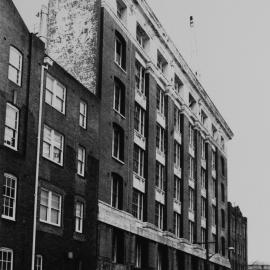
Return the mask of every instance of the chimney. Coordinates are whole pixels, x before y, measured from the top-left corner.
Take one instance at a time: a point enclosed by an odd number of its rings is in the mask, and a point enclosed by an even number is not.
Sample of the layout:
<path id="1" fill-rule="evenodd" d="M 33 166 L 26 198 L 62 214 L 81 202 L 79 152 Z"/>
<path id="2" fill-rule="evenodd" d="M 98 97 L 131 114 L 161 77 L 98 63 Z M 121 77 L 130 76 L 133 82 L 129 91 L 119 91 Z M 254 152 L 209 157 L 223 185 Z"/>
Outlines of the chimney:
<path id="1" fill-rule="evenodd" d="M 39 26 L 38 37 L 45 43 L 45 47 L 47 50 L 47 43 L 48 35 L 47 31 L 48 13 L 48 7 L 46 5 L 42 5 L 41 10 L 37 15 L 39 18 Z"/>

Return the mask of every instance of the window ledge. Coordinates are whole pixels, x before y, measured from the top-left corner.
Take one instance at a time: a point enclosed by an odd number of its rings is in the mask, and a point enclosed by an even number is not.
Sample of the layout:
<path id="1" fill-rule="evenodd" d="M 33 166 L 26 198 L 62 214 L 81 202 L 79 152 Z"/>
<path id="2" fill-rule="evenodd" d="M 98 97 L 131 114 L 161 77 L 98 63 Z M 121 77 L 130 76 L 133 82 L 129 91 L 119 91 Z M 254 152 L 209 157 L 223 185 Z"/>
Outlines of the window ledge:
<path id="1" fill-rule="evenodd" d="M 123 165 L 125 165 L 125 162 L 112 155 L 112 158 Z"/>
<path id="2" fill-rule="evenodd" d="M 4 147 L 5 146 L 10 149 L 17 152 L 18 150 L 18 148 L 17 147 L 13 147 L 10 145 L 6 143 L 4 143 Z"/>
<path id="3" fill-rule="evenodd" d="M 127 71 L 122 68 L 124 67 L 122 67 L 114 60 L 115 65 L 125 74 L 127 74 Z"/>
<path id="4" fill-rule="evenodd" d="M 4 219 L 11 221 L 16 221 L 15 217 L 8 217 L 10 216 L 1 215 L 1 218 Z"/>
<path id="5" fill-rule="evenodd" d="M 43 158 L 61 167 L 63 167 L 63 162 L 59 163 L 58 163 L 51 159 L 46 157 L 43 155 L 42 156 Z"/>

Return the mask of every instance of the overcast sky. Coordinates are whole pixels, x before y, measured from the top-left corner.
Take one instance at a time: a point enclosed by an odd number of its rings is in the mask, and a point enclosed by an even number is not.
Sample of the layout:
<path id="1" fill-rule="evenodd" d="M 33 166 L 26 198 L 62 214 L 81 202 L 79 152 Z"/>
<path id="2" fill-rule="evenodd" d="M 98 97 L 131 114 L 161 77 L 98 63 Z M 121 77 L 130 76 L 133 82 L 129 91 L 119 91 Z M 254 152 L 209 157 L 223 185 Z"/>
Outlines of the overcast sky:
<path id="1" fill-rule="evenodd" d="M 270 39 L 269 35 L 270 21 L 269 11 L 270 7 L 269 0 L 172 0 L 147 0 L 186 60 L 191 61 L 193 55 L 190 48 L 197 47 L 197 57 L 193 57 L 193 62 L 199 69 L 202 84 L 236 135 L 229 144 L 228 163 L 229 200 L 239 205 L 244 215 L 248 217 L 249 262 L 257 260 L 270 262 L 270 198 L 269 194 L 270 184 L 269 170 L 270 130 L 269 112 L 270 86 L 269 80 L 270 76 Z M 46 0 L 13 0 L 29 28 L 32 29 L 33 21 L 41 3 L 45 4 Z M 191 35 L 189 27 L 189 15 L 194 15 L 196 35 Z"/>

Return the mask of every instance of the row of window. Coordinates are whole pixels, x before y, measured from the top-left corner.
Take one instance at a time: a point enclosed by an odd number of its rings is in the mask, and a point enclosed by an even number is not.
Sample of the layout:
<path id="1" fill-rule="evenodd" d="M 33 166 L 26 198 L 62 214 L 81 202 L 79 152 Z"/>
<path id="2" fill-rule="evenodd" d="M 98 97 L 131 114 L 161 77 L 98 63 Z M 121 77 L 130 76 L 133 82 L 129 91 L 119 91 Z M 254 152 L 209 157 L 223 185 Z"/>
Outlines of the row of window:
<path id="1" fill-rule="evenodd" d="M 46 223 L 57 226 L 61 226 L 63 203 L 62 195 L 47 189 L 41 188 L 40 193 L 40 221 Z M 15 221 L 16 217 L 16 211 L 17 189 L 17 178 L 10 174 L 4 173 L 3 190 L 3 202 L 2 213 L 1 217 L 7 219 Z M 84 206 L 84 202 L 77 200 L 75 203 L 75 231 L 79 233 L 83 233 Z"/>
<path id="2" fill-rule="evenodd" d="M 0 269 L 3 270 L 13 270 L 14 259 L 13 250 L 8 248 L 2 247 L 0 247 Z M 42 270 L 43 268 L 43 256 L 39 254 L 37 254 L 35 258 L 35 270 Z"/>

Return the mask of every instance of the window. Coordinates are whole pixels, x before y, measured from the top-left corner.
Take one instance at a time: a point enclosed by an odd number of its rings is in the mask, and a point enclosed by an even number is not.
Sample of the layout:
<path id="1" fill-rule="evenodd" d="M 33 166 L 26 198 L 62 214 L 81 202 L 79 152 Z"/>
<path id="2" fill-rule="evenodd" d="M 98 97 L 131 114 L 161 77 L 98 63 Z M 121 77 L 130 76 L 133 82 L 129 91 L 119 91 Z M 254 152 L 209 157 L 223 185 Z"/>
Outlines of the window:
<path id="1" fill-rule="evenodd" d="M 145 110 L 140 106 L 136 103 L 135 104 L 134 121 L 134 127 L 137 132 L 141 135 L 144 136 L 145 134 Z"/>
<path id="2" fill-rule="evenodd" d="M 13 251 L 11 249 L 5 248 L 0 247 L 0 269 L 3 270 L 12 270 L 13 268 Z"/>
<path id="3" fill-rule="evenodd" d="M 192 125 L 190 123 L 189 128 L 189 144 L 192 149 L 194 149 L 195 145 L 195 135 L 194 130 Z"/>
<path id="4" fill-rule="evenodd" d="M 85 161 L 86 151 L 84 147 L 80 146 L 78 147 L 77 162 L 77 172 L 80 176 L 84 176 L 85 174 Z"/>
<path id="5" fill-rule="evenodd" d="M 45 102 L 60 112 L 64 114 L 65 112 L 65 104 L 66 92 L 66 88 L 59 82 L 51 76 L 52 75 L 47 74 L 46 81 L 46 85 Z"/>
<path id="6" fill-rule="evenodd" d="M 115 34 L 115 61 L 121 68 L 125 70 L 126 68 L 126 44 L 125 40 L 120 33 L 116 31 Z"/>
<path id="7" fill-rule="evenodd" d="M 177 168 L 181 168 L 181 145 L 175 141 L 174 142 L 174 164 Z"/>
<path id="8" fill-rule="evenodd" d="M 194 180 L 195 176 L 195 165 L 194 158 L 191 156 L 189 156 L 189 166 L 190 164 L 189 169 L 189 176 L 191 180 Z"/>
<path id="9" fill-rule="evenodd" d="M 205 126 L 207 121 L 207 117 L 208 118 L 206 114 L 202 109 L 201 111 L 201 123 Z"/>
<path id="10" fill-rule="evenodd" d="M 226 254 L 225 239 L 224 237 L 221 237 L 221 250 L 222 256 L 225 256 Z"/>
<path id="11" fill-rule="evenodd" d="M 224 177 L 225 175 L 225 160 L 222 156 L 221 158 L 221 172 Z"/>
<path id="12" fill-rule="evenodd" d="M 135 144 L 134 145 L 134 167 L 133 169 L 135 173 L 142 177 L 144 177 L 144 150 L 140 148 L 140 147 Z"/>
<path id="13" fill-rule="evenodd" d="M 48 223 L 52 225 L 60 226 L 61 224 L 61 208 L 62 198 L 60 195 L 53 192 L 45 189 L 41 189 L 40 200 L 40 221 L 43 222 Z"/>
<path id="14" fill-rule="evenodd" d="M 119 160 L 124 161 L 124 132 L 122 128 L 116 124 L 113 124 L 113 132 L 112 149 L 112 153 L 113 157 Z"/>
<path id="15" fill-rule="evenodd" d="M 15 48 L 11 46 L 10 49 L 9 60 L 9 64 L 8 79 L 10 80 L 19 86 L 21 86 L 22 68 L 22 54 Z"/>
<path id="16" fill-rule="evenodd" d="M 225 228 L 226 221 L 225 220 L 225 213 L 224 209 L 221 209 L 221 222 L 222 228 Z"/>
<path id="17" fill-rule="evenodd" d="M 141 268 L 142 266 L 142 245 L 140 241 L 139 241 L 137 237 L 136 241 L 135 254 L 135 267 L 137 268 Z"/>
<path id="18" fill-rule="evenodd" d="M 223 136 L 221 136 L 221 144 L 220 142 L 221 146 L 221 149 L 224 150 L 225 150 L 225 140 Z"/>
<path id="19" fill-rule="evenodd" d="M 87 125 L 87 103 L 81 100 L 80 103 L 80 107 L 79 120 L 79 124 L 82 128 L 86 129 Z"/>
<path id="20" fill-rule="evenodd" d="M 201 140 L 201 158 L 204 160 L 206 160 L 206 144 L 204 139 L 202 137 Z"/>
<path id="21" fill-rule="evenodd" d="M 157 261 L 157 270 L 164 270 L 163 264 L 164 265 L 163 261 L 163 257 L 161 252 L 163 252 L 159 249 L 158 248 Z"/>
<path id="22" fill-rule="evenodd" d="M 211 157 L 212 170 L 216 170 L 216 153 L 213 149 L 212 152 L 212 159 Z"/>
<path id="23" fill-rule="evenodd" d="M 216 206 L 212 205 L 212 225 L 215 226 L 216 226 Z"/>
<path id="24" fill-rule="evenodd" d="M 156 162 L 156 186 L 162 190 L 164 190 L 165 174 L 164 169 L 165 169 L 163 165 L 158 162 Z"/>
<path id="25" fill-rule="evenodd" d="M 140 220 L 143 220 L 143 193 L 135 189 L 133 189 L 133 195 L 132 212 L 133 216 Z"/>
<path id="26" fill-rule="evenodd" d="M 157 96 L 156 94 L 157 102 L 157 110 L 160 114 L 164 115 L 165 109 L 165 95 L 163 90 L 158 86 L 157 87 Z"/>
<path id="27" fill-rule="evenodd" d="M 42 255 L 38 254 L 37 254 L 35 258 L 35 270 L 43 270 L 43 259 Z"/>
<path id="28" fill-rule="evenodd" d="M 179 94 L 182 87 L 183 87 L 183 83 L 182 82 L 176 74 L 175 73 L 174 81 L 174 85 L 175 91 Z"/>
<path id="29" fill-rule="evenodd" d="M 174 198 L 180 202 L 181 200 L 181 181 L 178 177 L 174 176 Z"/>
<path id="30" fill-rule="evenodd" d="M 124 236 L 122 232 L 116 229 L 113 229 L 112 232 L 112 262 L 114 263 L 123 264 L 124 262 L 124 257 L 125 247 Z"/>
<path id="31" fill-rule="evenodd" d="M 117 11 L 117 16 L 121 19 L 123 20 L 125 16 L 126 10 L 126 6 L 123 1 L 119 0 L 117 0 L 116 3 L 117 7 L 116 5 Z"/>
<path id="32" fill-rule="evenodd" d="M 194 222 L 193 222 L 189 220 L 188 224 L 189 222 L 189 240 L 192 244 L 194 241 Z"/>
<path id="33" fill-rule="evenodd" d="M 76 201 L 75 206 L 75 232 L 82 233 L 83 231 L 83 227 L 84 211 L 84 203 L 80 202 L 81 201 Z"/>
<path id="34" fill-rule="evenodd" d="M 136 34 L 136 38 L 141 47 L 144 48 L 146 47 L 148 40 L 149 42 L 149 38 L 148 36 L 144 30 L 140 25 L 140 24 L 137 23 Z"/>
<path id="35" fill-rule="evenodd" d="M 118 175 L 114 173 L 112 175 L 111 192 L 111 203 L 112 207 L 119 209 L 122 209 L 122 197 L 123 183 L 122 178 Z"/>
<path id="36" fill-rule="evenodd" d="M 196 105 L 196 101 L 194 97 L 190 94 L 189 95 L 189 107 L 192 111 L 194 109 Z"/>
<path id="37" fill-rule="evenodd" d="M 136 60 L 135 65 L 135 84 L 136 90 L 138 90 L 141 94 L 145 95 L 145 69 L 142 65 L 138 60 Z"/>
<path id="38" fill-rule="evenodd" d="M 213 177 L 212 179 L 212 193 L 214 198 L 216 198 L 216 181 Z"/>
<path id="39" fill-rule="evenodd" d="M 225 187 L 223 183 L 221 185 L 221 196 L 222 202 L 225 202 Z"/>
<path id="40" fill-rule="evenodd" d="M 181 218 L 180 214 L 179 214 L 175 212 L 174 213 L 174 233 L 176 237 L 180 237 L 180 229 L 181 227 L 180 222 L 180 218 Z"/>
<path id="41" fill-rule="evenodd" d="M 215 245 L 215 251 L 217 251 L 217 239 L 216 234 L 212 233 L 212 238 L 214 243 L 215 243 L 214 247 Z"/>
<path id="42" fill-rule="evenodd" d="M 15 150 L 17 150 L 18 144 L 18 136 L 19 116 L 19 110 L 15 107 L 8 103 L 6 105 L 6 113 L 5 126 L 4 141 L 4 145 Z"/>
<path id="43" fill-rule="evenodd" d="M 44 124 L 43 143 L 43 157 L 44 157 L 58 164 L 62 165 L 63 163 L 63 152 L 64 138 L 61 134 L 45 125 Z"/>
<path id="44" fill-rule="evenodd" d="M 17 183 L 17 178 L 9 174 L 4 173 L 3 194 L 3 199 L 2 214 L 2 218 L 10 219 L 11 220 L 15 220 L 16 208 L 16 203 Z"/>
<path id="45" fill-rule="evenodd" d="M 212 123 L 212 135 L 215 140 L 217 140 L 217 134 L 218 136 L 217 132 L 217 129 Z"/>
<path id="46" fill-rule="evenodd" d="M 205 219 L 206 217 L 206 199 L 203 197 L 201 197 L 201 217 Z"/>
<path id="47" fill-rule="evenodd" d="M 167 72 L 166 71 L 167 66 L 168 64 L 166 60 L 163 55 L 159 52 L 159 49 L 157 52 L 157 66 L 159 70 L 163 73 Z"/>
<path id="48" fill-rule="evenodd" d="M 201 168 L 201 187 L 202 189 L 206 189 L 206 173 L 205 169 Z"/>
<path id="49" fill-rule="evenodd" d="M 180 111 L 176 105 L 174 108 L 174 127 L 175 131 L 178 131 L 176 132 L 181 133 L 181 115 Z"/>
<path id="50" fill-rule="evenodd" d="M 189 210 L 193 212 L 194 212 L 195 202 L 194 191 L 190 186 L 189 189 Z"/>
<path id="51" fill-rule="evenodd" d="M 165 130 L 158 124 L 157 123 L 156 130 L 157 128 L 156 133 L 156 148 L 163 153 L 164 153 L 164 148 Z"/>
<path id="52" fill-rule="evenodd" d="M 164 220 L 163 221 L 164 217 L 164 205 L 163 205 L 160 203 L 156 201 L 155 204 L 155 224 L 159 229 L 163 230 Z"/>
<path id="53" fill-rule="evenodd" d="M 204 249 L 205 248 L 206 238 L 206 229 L 205 228 L 201 228 L 201 245 Z"/>
<path id="54" fill-rule="evenodd" d="M 124 85 L 119 79 L 115 78 L 114 81 L 114 106 L 113 106 L 115 111 L 116 111 L 123 116 L 125 115 L 125 87 Z"/>

